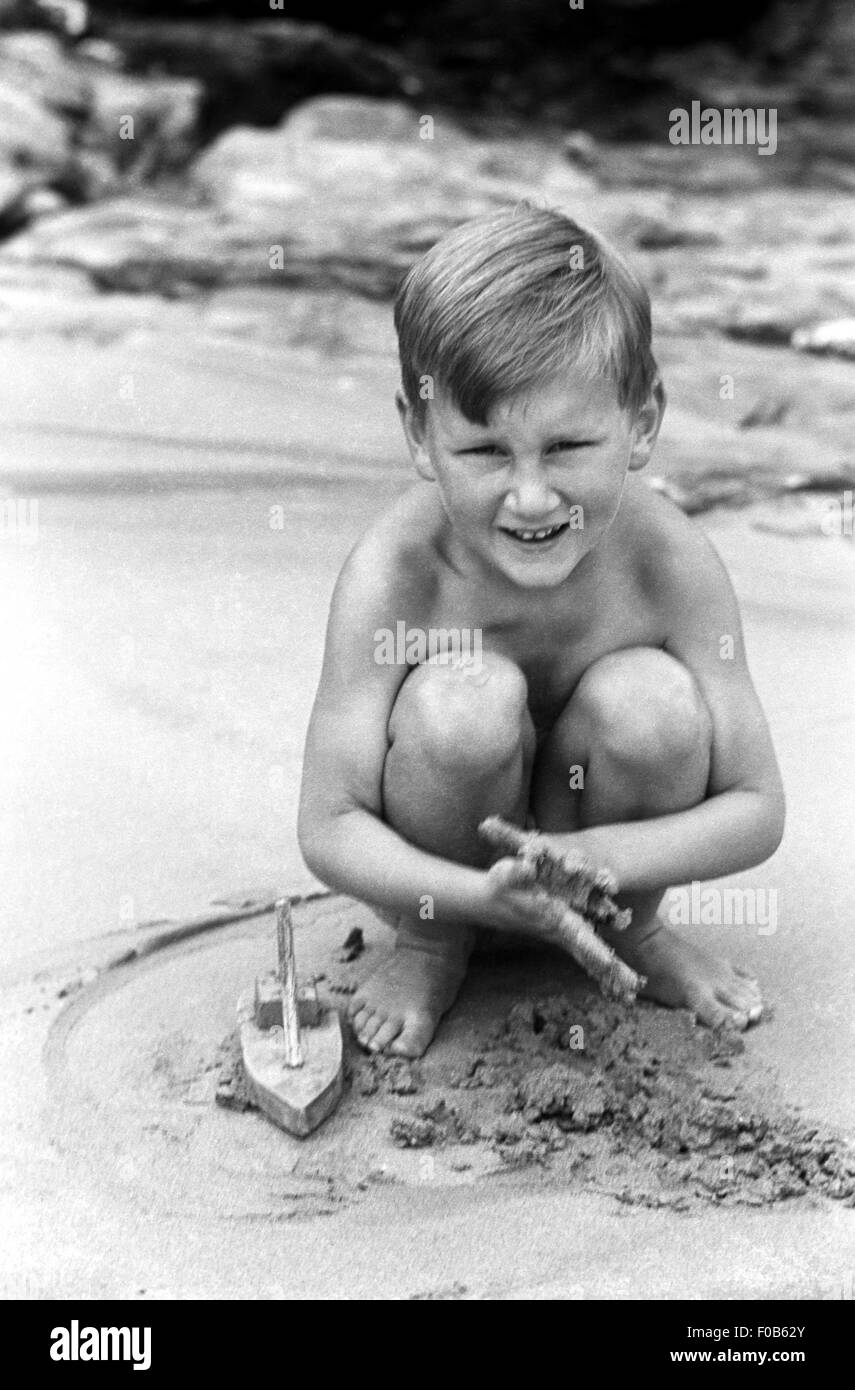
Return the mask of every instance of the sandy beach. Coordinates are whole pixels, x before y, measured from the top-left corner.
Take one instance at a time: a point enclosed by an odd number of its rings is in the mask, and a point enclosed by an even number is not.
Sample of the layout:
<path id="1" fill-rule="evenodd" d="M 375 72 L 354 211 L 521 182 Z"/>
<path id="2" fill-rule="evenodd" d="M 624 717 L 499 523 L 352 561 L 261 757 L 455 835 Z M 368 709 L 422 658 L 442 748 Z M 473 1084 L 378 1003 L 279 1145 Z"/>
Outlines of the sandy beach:
<path id="1" fill-rule="evenodd" d="M 49 429 L 15 427 L 19 458 L 36 473 L 38 541 L 2 548 L 4 598 L 14 619 L 13 722 L 5 729 L 18 816 L 4 867 L 3 1036 L 21 1063 L 4 1076 L 4 1208 L 3 1290 L 45 1297 L 73 1288 L 97 1296 L 239 1296 L 261 1277 L 267 1293 L 335 1297 L 342 1260 L 348 1261 L 351 1297 L 593 1297 L 667 1296 L 838 1297 L 853 1266 L 852 1204 L 809 1189 L 755 1211 L 714 1198 L 683 1208 L 613 1200 L 559 1170 L 494 1173 L 485 1159 L 454 1173 L 438 1148 L 435 1167 L 391 1142 L 385 1109 L 352 1089 L 332 1123 L 303 1149 L 256 1117 L 219 1110 L 212 1102 L 236 996 L 271 954 L 270 917 L 221 926 L 116 970 L 108 962 L 219 902 L 249 904 L 319 889 L 302 865 L 293 832 L 302 743 L 322 650 L 323 617 L 338 567 L 366 523 L 408 476 L 393 435 L 357 441 L 348 409 L 318 410 L 312 395 L 282 393 L 293 429 L 266 475 L 246 485 L 247 457 L 226 451 L 218 485 L 142 486 L 129 467 L 125 486 L 94 486 L 92 450 L 60 410 Z M 789 794 L 789 829 L 780 851 L 749 879 L 778 892 L 775 933 L 734 925 L 709 928 L 710 941 L 763 979 L 770 1016 L 747 1036 L 739 1066 L 814 1124 L 849 1139 L 855 1126 L 847 839 L 855 807 L 847 773 L 851 726 L 853 542 L 821 533 L 819 498 L 708 512 L 701 520 L 728 566 L 742 604 L 753 673 L 771 723 Z M 333 975 L 345 932 L 335 913 L 305 940 L 306 969 Z M 477 982 L 441 1030 L 439 1052 L 462 1065 L 479 996 Z M 555 964 L 536 958 L 523 964 L 529 1001 L 554 992 Z M 337 478 L 330 458 L 310 443 L 347 430 L 349 464 Z M 59 440 L 69 473 L 85 457 L 88 482 L 49 485 Z M 350 399 L 334 369 L 322 383 L 307 370 L 305 390 Z M 78 377 L 78 398 L 96 423 L 99 379 Z M 182 428 L 204 434 L 200 395 L 190 390 Z M 174 440 L 151 448 L 154 472 L 162 448 L 173 464 L 191 451 Z M 371 952 L 389 950 L 388 933 L 375 924 Z M 183 1158 L 169 1182 L 163 1154 Z M 120 1236 L 130 1222 L 139 1233 L 130 1246 Z M 9 371 L 21 371 L 24 354 L 16 347 Z"/>

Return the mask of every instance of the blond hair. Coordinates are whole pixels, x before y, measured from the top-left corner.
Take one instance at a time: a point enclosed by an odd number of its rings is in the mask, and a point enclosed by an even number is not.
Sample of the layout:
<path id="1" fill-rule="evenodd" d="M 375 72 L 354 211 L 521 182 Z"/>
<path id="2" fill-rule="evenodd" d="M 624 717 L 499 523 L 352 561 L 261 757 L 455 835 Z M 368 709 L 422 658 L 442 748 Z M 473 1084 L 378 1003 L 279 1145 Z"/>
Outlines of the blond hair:
<path id="1" fill-rule="evenodd" d="M 456 406 L 473 422 L 484 425 L 496 402 L 550 379 L 565 366 L 614 381 L 620 405 L 634 411 L 644 404 L 658 375 L 651 348 L 650 301 L 635 273 L 601 239 L 560 212 L 525 204 L 468 221 L 440 239 L 410 270 L 396 293 L 395 316 L 404 393 L 416 414 L 424 416 L 425 378 L 450 395 Z"/>

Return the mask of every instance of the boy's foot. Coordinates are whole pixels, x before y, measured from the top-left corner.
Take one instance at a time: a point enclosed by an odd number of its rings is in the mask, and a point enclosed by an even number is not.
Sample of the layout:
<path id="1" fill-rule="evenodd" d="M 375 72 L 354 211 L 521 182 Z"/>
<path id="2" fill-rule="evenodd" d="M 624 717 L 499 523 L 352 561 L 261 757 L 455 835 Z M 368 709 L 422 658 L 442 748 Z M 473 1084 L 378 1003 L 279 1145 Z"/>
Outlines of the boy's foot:
<path id="1" fill-rule="evenodd" d="M 742 1030 L 759 1020 L 762 1012 L 762 1002 L 758 984 L 754 979 L 733 967 L 729 962 L 682 938 L 662 924 L 639 943 L 614 941 L 617 952 L 632 968 L 647 977 L 647 984 L 642 993 L 646 997 L 668 1006 L 692 1010 L 698 1022 L 713 1027 L 730 1027 Z"/>
<path id="2" fill-rule="evenodd" d="M 426 936 L 402 924 L 399 928 L 393 955 L 359 986 L 351 1001 L 348 1011 L 357 1040 L 368 1050 L 415 1058 L 423 1054 L 433 1038 L 441 1019 L 454 1002 L 464 979 L 475 933 L 461 927 L 448 935 Z"/>

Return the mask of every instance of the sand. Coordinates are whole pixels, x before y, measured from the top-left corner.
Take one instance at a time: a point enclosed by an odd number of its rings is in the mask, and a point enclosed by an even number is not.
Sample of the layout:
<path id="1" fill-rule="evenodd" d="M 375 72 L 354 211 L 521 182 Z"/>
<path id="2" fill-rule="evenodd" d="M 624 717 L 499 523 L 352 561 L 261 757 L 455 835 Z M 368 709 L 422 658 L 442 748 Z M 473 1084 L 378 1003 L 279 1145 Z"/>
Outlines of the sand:
<path id="1" fill-rule="evenodd" d="M 737 1188 L 710 1195 L 696 1133 L 689 1157 L 645 1140 L 633 1155 L 627 1201 L 615 1141 L 626 1114 L 584 1132 L 567 1127 L 567 1107 L 542 1119 L 502 1108 L 503 1087 L 470 1085 L 490 1064 L 450 1085 L 479 1050 L 487 1059 L 516 1004 L 568 997 L 582 1011 L 592 1004 L 573 969 L 565 976 L 539 958 L 481 962 L 426 1063 L 448 1111 L 483 1110 L 485 1135 L 466 1145 L 437 1135 L 436 1088 L 409 1092 L 407 1073 L 374 1077 L 358 1053 L 344 1105 L 306 1148 L 251 1113 L 232 1113 L 215 1105 L 221 1046 L 233 1031 L 236 996 L 274 959 L 270 921 L 221 928 L 162 955 L 98 976 L 111 955 L 155 939 L 159 927 L 124 924 L 120 910 L 130 895 L 138 918 L 202 913 L 214 897 L 241 901 L 301 885 L 293 828 L 301 741 L 320 658 L 321 620 L 338 566 L 380 495 L 338 489 L 335 528 L 326 496 L 290 483 L 287 530 L 270 532 L 266 510 L 283 492 L 43 499 L 40 545 L 18 557 L 6 598 L 24 598 L 21 735 L 7 729 L 19 830 L 4 879 L 6 982 L 0 998 L 0 1047 L 16 1063 L 0 1074 L 1 1292 L 28 1296 L 107 1297 L 199 1296 L 461 1298 L 851 1297 L 855 1228 L 849 1200 L 832 1197 L 812 1158 L 802 1195 L 765 1194 L 762 1174 Z M 818 523 L 785 536 L 760 528 L 779 508 L 703 520 L 733 576 L 744 616 L 753 673 L 773 730 L 789 796 L 788 834 L 772 862 L 734 881 L 779 891 L 779 926 L 772 936 L 729 927 L 703 928 L 705 940 L 761 979 L 771 1012 L 727 1068 L 703 1058 L 689 1070 L 754 1098 L 767 1130 L 754 1149 L 784 1130 L 789 1155 L 774 1180 L 790 1178 L 796 1147 L 854 1134 L 850 840 L 855 810 L 847 750 L 852 746 L 852 588 L 855 559 L 851 538 L 818 536 Z M 301 968 L 327 974 L 326 997 L 343 1007 L 352 984 L 388 950 L 388 933 L 365 931 L 362 957 L 340 961 L 358 916 L 338 913 L 299 947 Z M 584 1067 L 604 1046 L 590 1027 L 584 1054 L 555 1048 L 557 1066 Z M 401 1148 L 389 1129 L 422 1120 L 430 1146 Z M 240 615 L 210 608 L 226 564 Z M 519 1126 L 551 1137 L 543 1161 L 530 1161 Z M 525 1069 L 544 1040 L 522 1036 Z M 125 668 L 124 637 L 133 638 L 137 663 Z"/>
<path id="2" fill-rule="evenodd" d="M 453 1046 L 443 1040 L 417 1062 L 350 1051 L 348 1112 L 353 1112 L 353 1142 L 367 1125 L 375 1144 L 384 1131 L 391 1145 L 404 1150 L 430 1150 L 433 1162 L 440 1154 L 443 1171 L 497 1171 L 519 1173 L 536 1166 L 577 1189 L 604 1192 L 624 1202 L 688 1210 L 698 1203 L 766 1205 L 805 1195 L 855 1204 L 855 1151 L 829 1129 L 798 1114 L 751 1056 L 752 1036 L 699 1028 L 685 1011 L 668 1011 L 646 1002 L 628 1006 L 605 1001 L 554 952 L 475 957 L 469 989 L 492 1022 L 455 1030 Z M 238 1052 L 226 1041 L 217 1099 L 233 1108 L 251 1108 L 242 1086 Z M 492 1021 L 491 984 L 503 1001 L 521 973 L 524 981 L 516 1004 Z M 343 972 L 330 961 L 327 968 L 339 989 L 365 970 Z M 556 975 L 565 982 L 561 992 L 543 993 L 538 986 Z M 327 1175 L 333 1183 L 349 1165 L 330 1162 Z M 374 1102 L 366 1115 L 358 1102 L 365 1096 Z M 334 897 L 322 910 L 334 910 Z"/>
<path id="3" fill-rule="evenodd" d="M 149 1208 L 167 1213 L 217 1210 L 238 1219 L 262 1207 L 274 1221 L 354 1205 L 375 1182 L 455 1184 L 489 1176 L 514 1187 L 536 1180 L 608 1195 L 622 1202 L 690 1211 L 706 1204 L 767 1205 L 805 1196 L 815 1202 L 855 1202 L 855 1159 L 839 1134 L 788 1106 L 774 1078 L 755 1056 L 754 1035 L 717 1034 L 697 1027 L 688 1015 L 644 1003 L 628 1007 L 603 1000 L 570 959 L 549 950 L 476 956 L 461 999 L 426 1056 L 418 1062 L 372 1057 L 348 1041 L 346 1093 L 334 1116 L 307 1140 L 293 1140 L 252 1111 L 241 1086 L 233 1040 L 235 996 L 269 963 L 273 951 L 271 918 L 233 925 L 112 970 L 79 989 L 53 1029 L 47 1052 L 50 1130 L 68 1162 L 104 1190 L 132 1174 L 135 1190 Z M 369 910 L 347 898 L 332 896 L 295 905 L 295 934 L 302 977 L 315 976 L 323 1002 L 334 1003 L 392 950 L 391 933 Z M 365 949 L 350 962 L 342 946 L 359 929 Z"/>

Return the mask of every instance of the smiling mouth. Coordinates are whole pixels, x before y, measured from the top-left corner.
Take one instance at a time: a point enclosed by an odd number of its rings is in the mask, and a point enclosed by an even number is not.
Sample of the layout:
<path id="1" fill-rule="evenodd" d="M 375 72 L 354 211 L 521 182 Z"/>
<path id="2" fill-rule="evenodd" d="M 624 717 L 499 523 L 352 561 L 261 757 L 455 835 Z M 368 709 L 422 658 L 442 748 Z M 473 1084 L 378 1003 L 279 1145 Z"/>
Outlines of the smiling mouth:
<path id="1" fill-rule="evenodd" d="M 516 541 L 531 547 L 542 545 L 554 540 L 568 529 L 569 523 L 561 523 L 550 527 L 538 529 L 511 528 L 503 527 L 499 528 L 503 533 Z"/>

